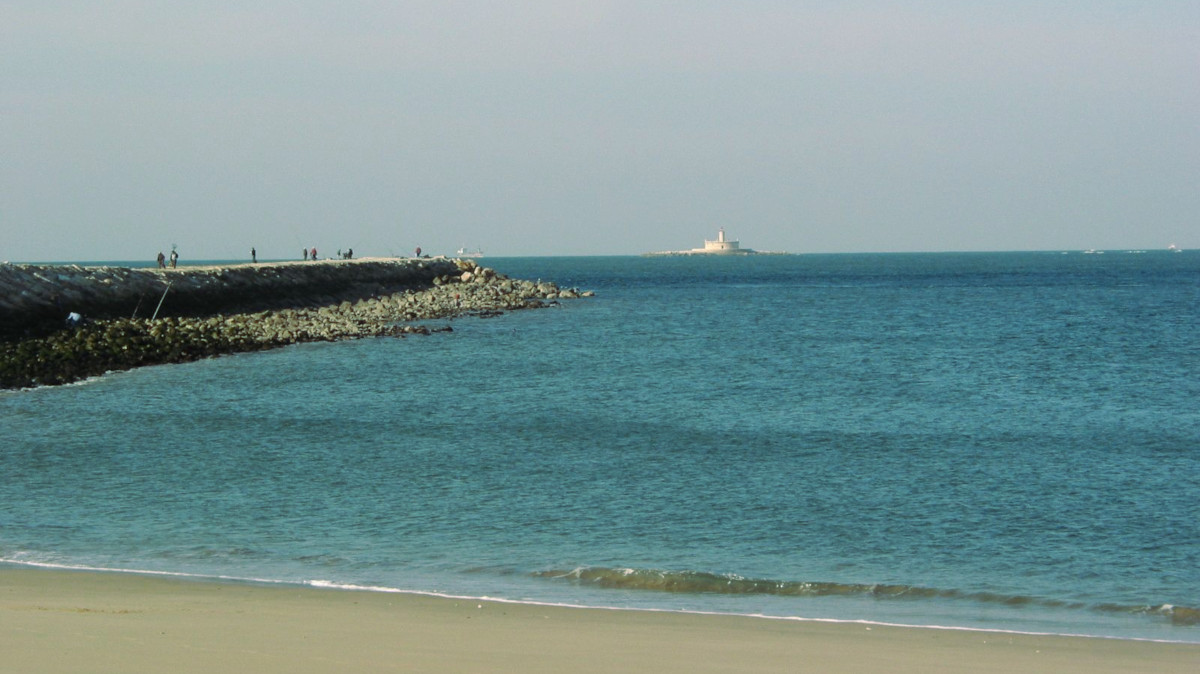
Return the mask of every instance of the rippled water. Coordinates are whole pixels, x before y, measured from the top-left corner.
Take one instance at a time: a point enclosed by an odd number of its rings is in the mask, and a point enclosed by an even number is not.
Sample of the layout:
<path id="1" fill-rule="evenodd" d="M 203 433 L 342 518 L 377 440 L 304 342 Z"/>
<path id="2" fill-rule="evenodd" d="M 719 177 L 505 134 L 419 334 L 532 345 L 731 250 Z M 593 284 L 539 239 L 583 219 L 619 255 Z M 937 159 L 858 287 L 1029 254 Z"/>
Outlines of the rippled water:
<path id="1" fill-rule="evenodd" d="M 720 611 L 1200 641 L 1200 417 L 1199 254 L 1109 253 L 1101 256 L 1057 253 L 785 256 L 738 258 L 564 258 L 484 259 L 503 273 L 595 289 L 599 296 L 546 310 L 457 320 L 450 334 L 317 345 L 114 374 L 76 386 L 0 394 L 0 559 L 16 561 L 382 587 L 586 604 Z"/>

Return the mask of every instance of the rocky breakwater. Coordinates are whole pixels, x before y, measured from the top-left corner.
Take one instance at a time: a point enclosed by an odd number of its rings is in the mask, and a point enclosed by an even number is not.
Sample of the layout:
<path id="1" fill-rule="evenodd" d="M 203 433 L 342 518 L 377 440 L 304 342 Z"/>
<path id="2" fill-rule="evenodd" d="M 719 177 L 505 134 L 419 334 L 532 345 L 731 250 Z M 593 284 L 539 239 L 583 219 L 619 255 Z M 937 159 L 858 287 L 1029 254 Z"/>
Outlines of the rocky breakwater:
<path id="1" fill-rule="evenodd" d="M 266 302 L 291 306 L 251 311 L 205 311 L 219 303 L 214 296 L 193 302 L 190 316 L 177 305 L 171 315 L 157 317 L 93 318 L 79 327 L 61 329 L 63 312 L 57 311 L 59 329 L 50 334 L 0 341 L 0 388 L 17 388 L 68 383 L 107 372 L 155 364 L 185 362 L 222 354 L 267 349 L 301 342 L 326 341 L 432 332 L 451 328 L 414 325 L 415 321 L 446 318 L 471 314 L 489 316 L 508 310 L 545 307 L 561 299 L 591 296 L 591 292 L 560 288 L 554 284 L 512 279 L 468 260 L 412 260 L 401 263 L 415 273 L 374 276 L 369 272 L 348 274 L 357 281 L 310 286 L 308 293 L 295 289 L 261 298 L 262 285 L 254 292 L 245 286 L 231 291 L 233 306 Z M 230 279 L 230 268 L 222 268 L 213 278 Z M 326 263 L 308 264 L 290 265 L 313 271 Z M 133 293 L 127 289 L 113 293 L 127 302 Z M 160 301 L 161 289 L 151 303 Z M 37 268 L 44 277 L 48 268 Z M 164 305 L 174 291 L 173 283 Z M 153 305 L 143 313 L 152 315 Z"/>
<path id="2" fill-rule="evenodd" d="M 217 266 L 192 266 L 175 269 L 28 265 L 0 264 L 0 340 L 46 334 L 61 328 L 68 313 L 77 312 L 94 319 L 158 316 L 194 316 L 323 305 L 411 288 L 427 287 L 435 277 L 459 272 L 455 261 L 447 259 L 367 259 L 347 261 L 295 262 Z"/>

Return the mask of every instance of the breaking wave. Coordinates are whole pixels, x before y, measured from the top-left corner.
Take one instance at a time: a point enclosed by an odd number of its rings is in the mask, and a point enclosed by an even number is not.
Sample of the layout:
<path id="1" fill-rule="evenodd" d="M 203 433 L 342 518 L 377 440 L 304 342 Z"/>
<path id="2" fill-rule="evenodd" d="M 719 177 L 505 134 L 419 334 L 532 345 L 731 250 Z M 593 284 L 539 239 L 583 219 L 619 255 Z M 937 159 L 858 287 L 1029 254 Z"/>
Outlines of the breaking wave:
<path id="1" fill-rule="evenodd" d="M 1200 609 L 1166 604 L 1154 605 L 1092 604 L 1029 596 L 935 588 L 898 584 L 866 584 L 813 581 L 788 581 L 746 578 L 736 575 L 692 571 L 591 567 L 582 567 L 569 570 L 547 570 L 533 573 L 535 577 L 607 589 L 650 591 L 686 594 L 766 595 L 789 597 L 863 597 L 881 600 L 916 600 L 937 599 L 960 600 L 1017 607 L 1030 606 L 1050 608 L 1086 610 L 1166 618 L 1173 624 L 1183 626 L 1200 625 Z"/>

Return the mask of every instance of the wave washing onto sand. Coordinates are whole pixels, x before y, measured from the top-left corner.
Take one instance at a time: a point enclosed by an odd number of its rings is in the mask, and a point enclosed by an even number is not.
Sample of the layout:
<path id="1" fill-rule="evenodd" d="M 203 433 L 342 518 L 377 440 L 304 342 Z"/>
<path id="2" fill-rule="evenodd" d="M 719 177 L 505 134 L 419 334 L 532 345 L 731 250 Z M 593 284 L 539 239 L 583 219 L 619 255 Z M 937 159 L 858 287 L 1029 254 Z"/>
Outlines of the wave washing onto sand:
<path id="1" fill-rule="evenodd" d="M 1149 616 L 1168 619 L 1175 626 L 1200 625 L 1200 609 L 1167 604 L 1151 605 L 1092 604 L 1026 596 L 891 584 L 852 584 L 831 582 L 789 581 L 744 578 L 736 575 L 689 571 L 593 567 L 581 567 L 569 570 L 550 570 L 533 573 L 533 577 L 557 580 L 606 589 L 635 590 L 690 594 L 768 595 L 788 597 L 824 597 L 837 596 L 868 597 L 881 600 L 908 600 L 947 599 L 1013 606 L 1034 606 L 1059 609 L 1090 610 L 1099 612 Z"/>
<path id="2" fill-rule="evenodd" d="M 0 564 L 22 567 L 28 567 L 59 571 L 126 574 L 153 577 L 175 578 L 198 581 L 210 581 L 281 585 L 293 585 L 298 583 L 283 580 L 264 578 L 168 571 L 94 566 L 81 564 L 71 564 L 28 560 L 17 558 L 0 557 Z"/>
<path id="3" fill-rule="evenodd" d="M 319 579 L 291 580 L 96 566 L 25 560 L 11 557 L 0 557 L 0 565 L 44 569 L 52 571 L 124 574 L 175 579 L 194 582 L 241 583 L 307 587 L 317 590 L 388 593 L 456 600 L 596 610 L 635 611 L 735 616 L 760 619 L 926 629 L 1030 635 L 1035 636 L 1066 636 L 1096 638 L 1114 638 L 1081 633 L 1066 633 L 883 621 L 858 619 L 816 618 L 716 611 L 615 606 L 518 599 L 485 595 L 465 595 L 435 591 L 341 582 Z M 670 592 L 721 592 L 717 590 L 664 589 L 668 586 L 680 588 L 680 584 L 670 580 L 644 584 L 639 588 L 636 579 L 665 578 L 709 578 L 706 587 L 722 586 L 743 589 L 725 591 L 731 594 L 756 592 L 745 588 L 752 584 L 765 589 L 772 581 L 741 579 L 735 576 L 689 572 L 669 572 L 613 568 L 580 568 L 570 571 L 546 571 L 534 573 L 533 577 L 592 584 L 599 587 L 619 589 L 640 589 Z M 1130 640 L 1169 643 L 1188 643 L 1170 639 L 1135 638 Z M 888 591 L 873 594 L 877 598 L 898 598 L 906 595 Z M 801 592 L 771 592 L 761 588 L 758 594 L 786 594 L 801 596 Z M 1184 609 L 1192 614 L 1192 621 L 1175 624 L 1197 624 L 1195 609 Z M 834 583 L 797 583 L 801 585 L 832 587 Z M 895 588 L 900 586 L 883 586 L 849 585 L 843 587 L 858 587 Z M 851 592 L 826 592 L 823 596 L 856 594 Z M 1098 610 L 1118 610 L 1114 607 L 1103 605 L 1092 607 Z M 1162 609 L 1177 613 L 1180 608 L 1164 605 Z M 610 580 L 620 577 L 627 579 L 627 583 L 614 583 Z M 1149 610 L 1133 611 L 1126 608 L 1122 612 L 1153 613 Z M 917 597 L 922 596 L 914 592 L 906 596 Z M 970 596 L 961 594 L 940 596 Z"/>

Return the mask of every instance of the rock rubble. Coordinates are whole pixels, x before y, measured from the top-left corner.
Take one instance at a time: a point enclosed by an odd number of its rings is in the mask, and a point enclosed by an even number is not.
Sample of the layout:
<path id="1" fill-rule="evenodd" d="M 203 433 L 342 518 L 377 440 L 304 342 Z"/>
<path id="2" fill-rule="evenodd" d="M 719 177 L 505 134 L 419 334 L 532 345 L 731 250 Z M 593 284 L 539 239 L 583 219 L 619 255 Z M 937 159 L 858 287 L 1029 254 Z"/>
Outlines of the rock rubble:
<path id="1" fill-rule="evenodd" d="M 438 269 L 427 285 L 349 298 L 363 289 L 341 292 L 342 299 L 328 297 L 325 306 L 306 306 L 241 313 L 224 313 L 194 316 L 168 316 L 161 318 L 113 318 L 94 320 L 76 328 L 61 330 L 45 336 L 0 343 L 0 388 L 17 388 L 68 383 L 107 372 L 154 364 L 185 362 L 228 353 L 262 350 L 302 342 L 327 341 L 448 331 L 449 327 L 429 328 L 412 322 L 468 315 L 492 316 L 507 310 L 545 307 L 561 299 L 592 296 L 591 292 L 560 288 L 556 284 L 512 279 L 468 260 L 453 260 Z"/>

